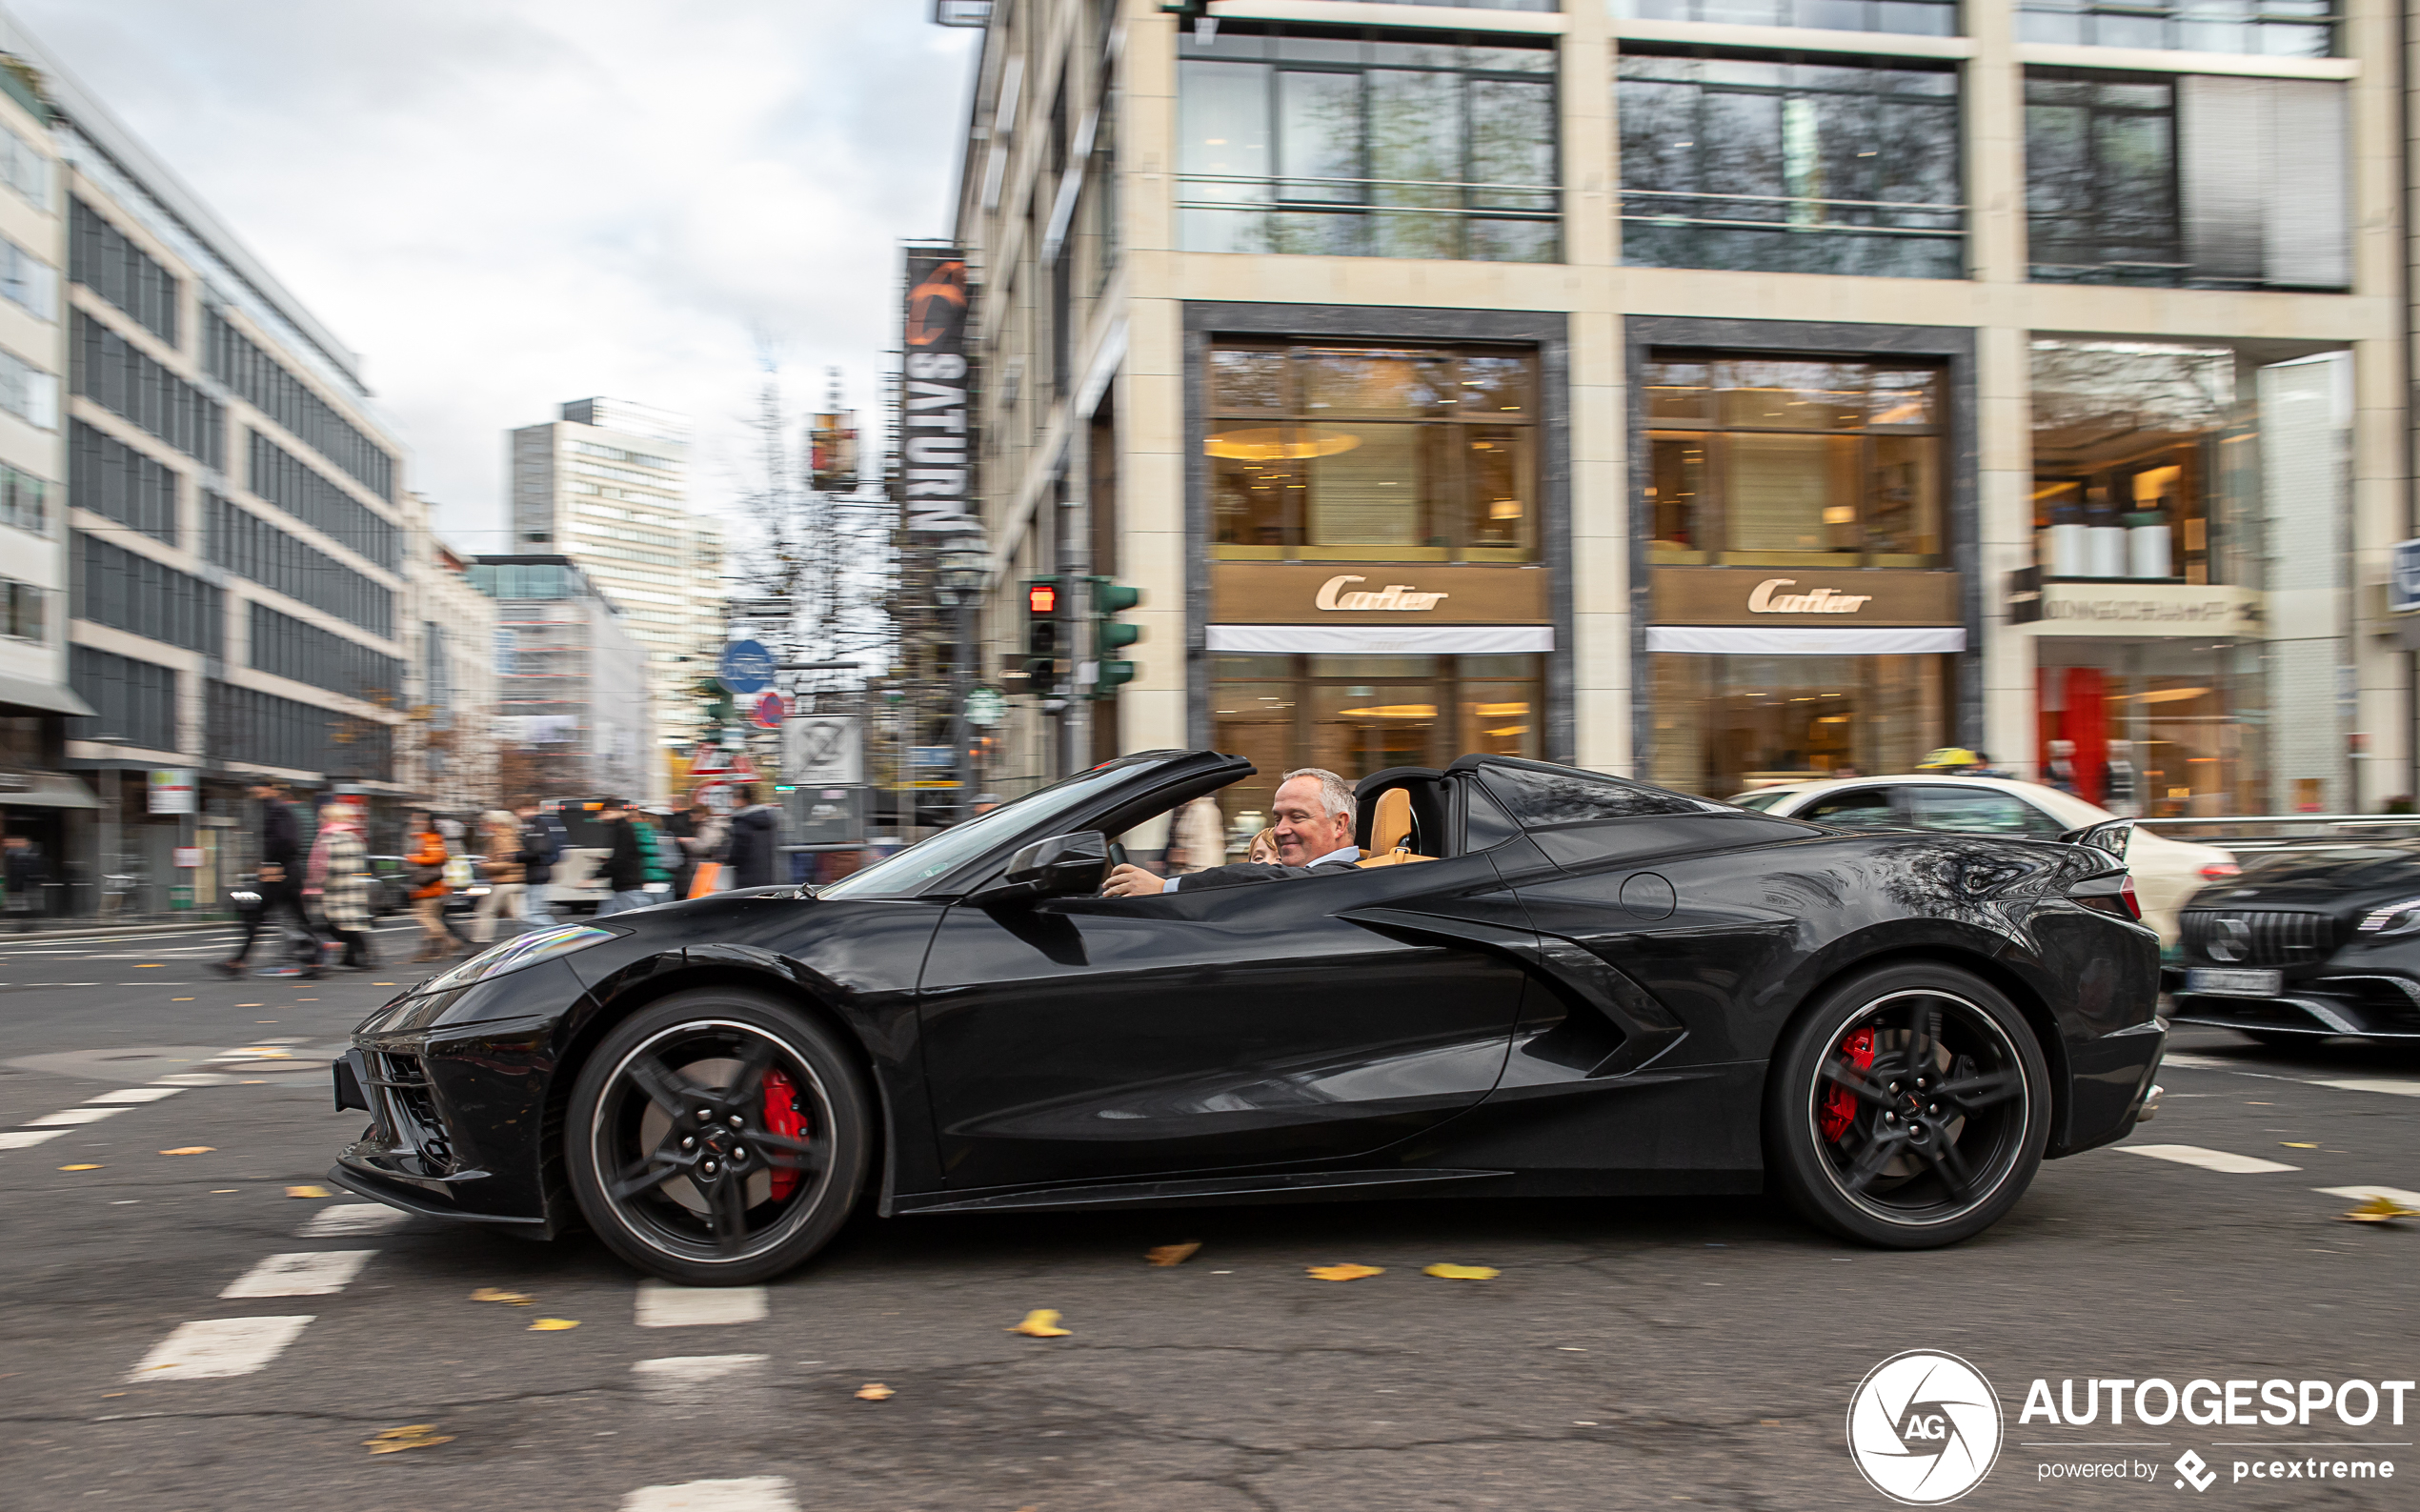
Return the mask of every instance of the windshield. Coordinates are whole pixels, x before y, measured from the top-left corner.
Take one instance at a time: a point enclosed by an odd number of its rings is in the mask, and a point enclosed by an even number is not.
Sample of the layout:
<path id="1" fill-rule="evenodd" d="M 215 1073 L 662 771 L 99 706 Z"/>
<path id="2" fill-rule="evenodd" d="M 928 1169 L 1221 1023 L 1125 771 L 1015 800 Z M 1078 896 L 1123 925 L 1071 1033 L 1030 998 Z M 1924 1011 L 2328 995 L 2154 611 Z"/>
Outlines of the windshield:
<path id="1" fill-rule="evenodd" d="M 1102 791 L 1130 779 L 1139 762 L 1125 761 L 1093 769 L 1025 796 L 989 813 L 942 831 L 885 859 L 818 890 L 818 898 L 908 897 L 933 878 L 948 873 L 1015 835 L 1045 827 L 1052 819 L 1084 804 Z"/>
<path id="2" fill-rule="evenodd" d="M 1764 812 L 1796 790 L 1785 788 L 1773 788 L 1756 791 L 1742 795 L 1729 800 L 1737 806 Z"/>

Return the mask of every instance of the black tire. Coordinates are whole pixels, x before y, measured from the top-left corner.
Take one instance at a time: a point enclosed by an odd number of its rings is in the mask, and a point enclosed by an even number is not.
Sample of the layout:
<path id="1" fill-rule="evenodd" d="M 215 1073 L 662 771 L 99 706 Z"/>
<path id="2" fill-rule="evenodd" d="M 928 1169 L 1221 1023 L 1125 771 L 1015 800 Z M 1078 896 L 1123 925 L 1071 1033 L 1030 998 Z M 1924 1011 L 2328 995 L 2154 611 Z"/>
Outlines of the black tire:
<path id="1" fill-rule="evenodd" d="M 1885 1248 L 1930 1248 L 1959 1242 L 1992 1225 L 2019 1200 L 2039 1167 L 2052 1114 L 2047 1067 L 2031 1027 L 2003 994 L 1976 975 L 1944 963 L 1909 962 L 1862 973 L 1829 990 L 1793 1021 L 1770 1065 L 1765 1113 L 1766 1164 L 1781 1191 L 1805 1219 L 1843 1237 Z"/>
<path id="2" fill-rule="evenodd" d="M 580 1210 L 596 1236 L 635 1268 L 688 1286 L 758 1282 L 795 1268 L 826 1243 L 846 1220 L 865 1187 L 874 1140 L 871 1093 L 852 1056 L 829 1030 L 772 999 L 741 989 L 705 988 L 669 996 L 616 1025 L 584 1063 L 570 1097 L 563 1132 L 568 1175 Z M 801 1120 L 790 1134 L 767 1123 Z"/>

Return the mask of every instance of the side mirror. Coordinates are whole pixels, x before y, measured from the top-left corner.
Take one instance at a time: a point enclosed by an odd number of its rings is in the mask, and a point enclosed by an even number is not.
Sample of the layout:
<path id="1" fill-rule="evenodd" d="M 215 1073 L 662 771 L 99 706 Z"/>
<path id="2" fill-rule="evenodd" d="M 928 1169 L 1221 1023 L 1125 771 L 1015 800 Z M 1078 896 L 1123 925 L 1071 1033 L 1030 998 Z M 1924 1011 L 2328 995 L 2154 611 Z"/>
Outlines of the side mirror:
<path id="1" fill-rule="evenodd" d="M 970 896 L 965 901 L 980 907 L 1056 897 L 1097 893 L 1110 866 L 1110 848 L 1106 837 L 1098 831 L 1085 831 L 1043 839 L 1021 849 L 1013 857 L 999 881 Z"/>

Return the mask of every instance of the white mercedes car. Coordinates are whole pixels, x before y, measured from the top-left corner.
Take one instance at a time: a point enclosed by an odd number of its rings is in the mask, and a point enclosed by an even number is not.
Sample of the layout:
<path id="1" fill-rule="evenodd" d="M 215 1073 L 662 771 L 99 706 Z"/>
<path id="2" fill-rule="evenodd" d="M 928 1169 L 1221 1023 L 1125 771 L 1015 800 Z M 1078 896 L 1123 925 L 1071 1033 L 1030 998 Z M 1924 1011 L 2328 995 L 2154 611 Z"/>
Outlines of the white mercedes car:
<path id="1" fill-rule="evenodd" d="M 2007 778 L 1910 774 L 1775 784 L 1739 795 L 1728 801 L 1767 813 L 1848 828 L 1902 828 L 2049 838 L 2119 816 L 2077 796 L 2045 785 Z M 2168 839 L 2146 830 L 2132 830 L 2125 858 L 2147 924 L 2157 930 L 2166 948 L 2179 942 L 2178 910 L 2200 887 L 2238 875 L 2233 854 L 2217 847 Z"/>

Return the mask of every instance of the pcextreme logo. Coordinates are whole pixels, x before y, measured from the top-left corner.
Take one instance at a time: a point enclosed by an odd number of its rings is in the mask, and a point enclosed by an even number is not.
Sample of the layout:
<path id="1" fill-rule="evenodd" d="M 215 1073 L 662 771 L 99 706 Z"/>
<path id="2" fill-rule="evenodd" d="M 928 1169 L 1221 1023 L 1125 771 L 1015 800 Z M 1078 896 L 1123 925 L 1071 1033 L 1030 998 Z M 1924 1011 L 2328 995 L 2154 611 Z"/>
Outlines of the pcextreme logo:
<path id="1" fill-rule="evenodd" d="M 1911 1350 L 1890 1358 L 1870 1371 L 1853 1394 L 1847 1421 L 1847 1440 L 1852 1458 L 1863 1476 L 1882 1494 L 1903 1504 L 1931 1506 L 1953 1502 L 1980 1483 L 1994 1464 L 2002 1443 L 2003 1419 L 1996 1393 L 1975 1368 L 1955 1355 Z"/>

